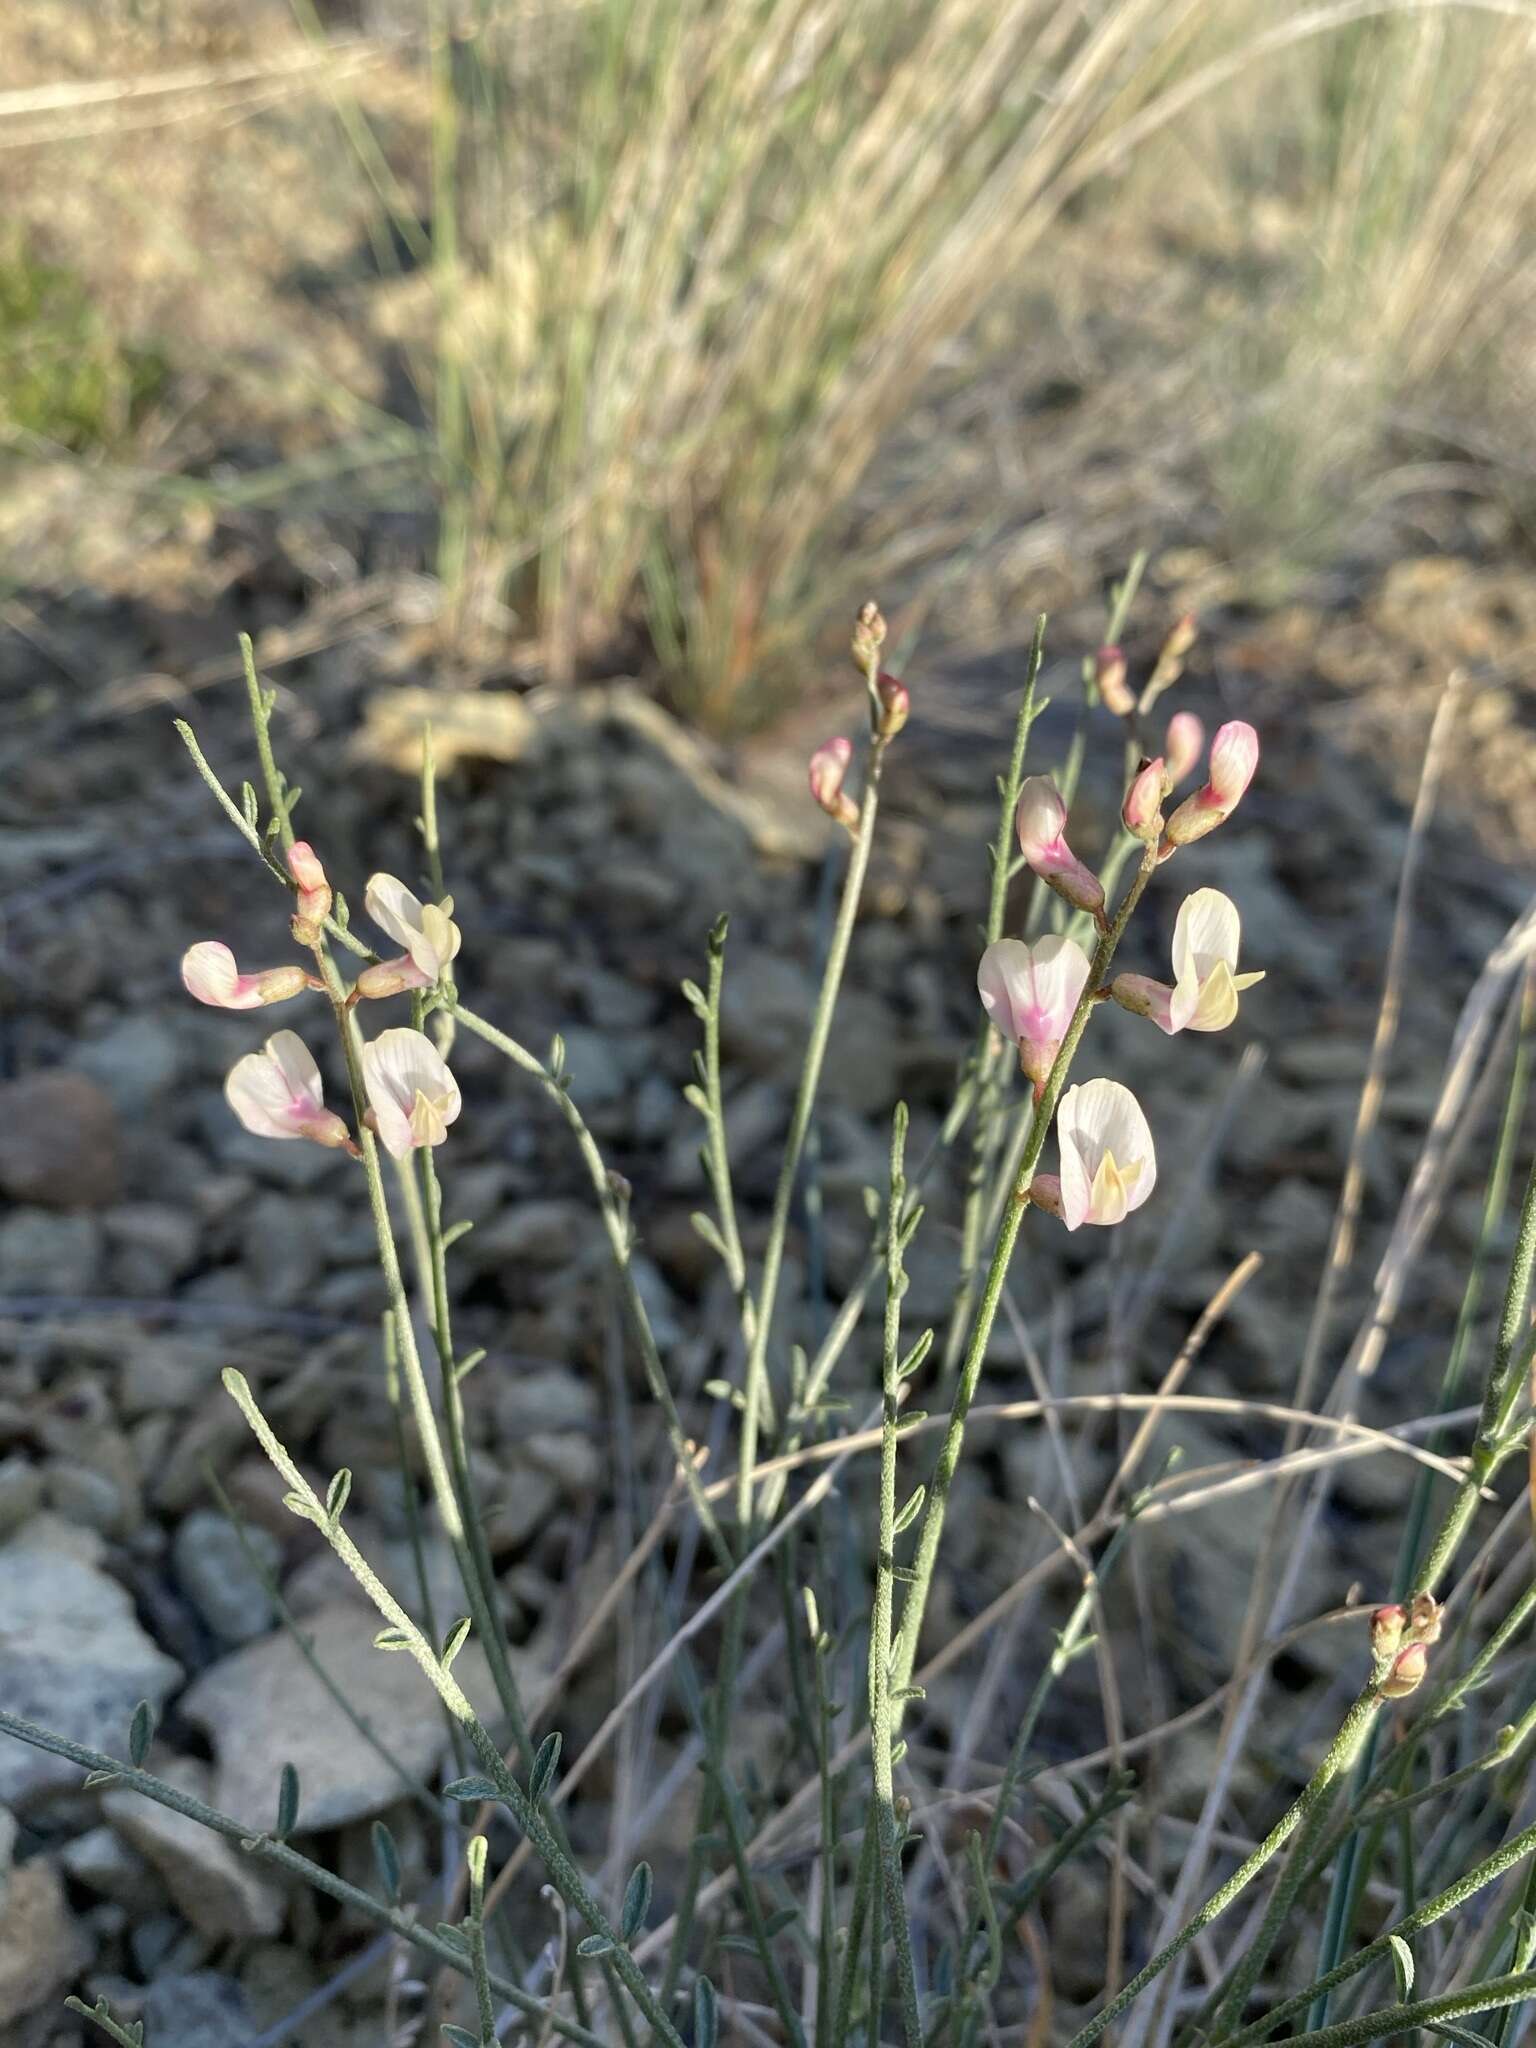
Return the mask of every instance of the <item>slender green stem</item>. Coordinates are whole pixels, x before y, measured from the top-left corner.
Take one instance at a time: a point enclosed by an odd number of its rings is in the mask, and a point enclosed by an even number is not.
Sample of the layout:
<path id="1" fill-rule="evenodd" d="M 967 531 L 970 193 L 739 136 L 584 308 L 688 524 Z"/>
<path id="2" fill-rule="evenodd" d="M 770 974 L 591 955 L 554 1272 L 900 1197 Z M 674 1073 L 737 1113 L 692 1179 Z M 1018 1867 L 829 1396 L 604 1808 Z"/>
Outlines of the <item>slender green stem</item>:
<path id="1" fill-rule="evenodd" d="M 1536 1972 L 1519 1972 L 1435 1998 L 1401 2004 L 1317 2030 L 1292 2036 L 1291 2048 L 1359 2048 L 1364 2044 L 1425 2026 L 1519 2003 L 1536 1993 Z"/>
<path id="2" fill-rule="evenodd" d="M 1364 1730 L 1381 1703 L 1378 1681 L 1374 1675 L 1370 1684 L 1357 1696 L 1327 1752 L 1302 1793 L 1240 1867 L 1118 1993 L 1070 2039 L 1069 2048 L 1088 2048 L 1195 1939 L 1232 1904 L 1303 1823 L 1353 1757 Z"/>
<path id="3" fill-rule="evenodd" d="M 1149 846 L 1120 906 L 1096 947 L 1087 980 L 1038 1104 L 997 1239 L 952 1402 L 951 1413 L 928 1490 L 913 1569 L 914 1576 L 905 1601 L 895 1652 L 894 1672 L 897 1689 L 904 1689 L 910 1682 L 953 1478 L 963 1447 L 966 1421 L 987 1351 L 1028 1198 L 1029 1186 L 1094 1001 L 1125 929 L 1157 863 L 1156 846 Z"/>
<path id="4" fill-rule="evenodd" d="M 222 1379 L 272 1463 L 290 1487 L 289 1505 L 320 1528 L 333 1550 L 390 1625 L 388 1646 L 409 1653 L 462 1727 L 492 1786 L 548 1870 L 558 1892 L 593 1932 L 610 1941 L 615 1952 L 615 1966 L 641 2013 L 669 2048 L 682 2048 L 682 2043 L 639 1968 L 539 1807 L 535 1806 L 504 1761 L 499 1746 L 475 1714 L 469 1700 L 436 1650 L 391 1594 L 348 1535 L 340 1520 L 332 1518 L 260 1411 L 243 1376 L 230 1367 Z"/>
<path id="5" fill-rule="evenodd" d="M 844 1947 L 836 2010 L 832 2033 L 832 2048 L 845 2048 L 851 2031 L 853 2003 L 860 1974 L 860 1958 L 864 1948 L 866 1923 L 870 1917 L 872 1906 L 877 1907 L 877 1830 L 872 1801 L 865 1821 L 857 1868 L 846 1943 Z M 876 1998 L 871 1985 L 871 2002 Z"/>
<path id="6" fill-rule="evenodd" d="M 472 1972 L 467 1950 L 425 1927 L 410 1910 L 390 1907 L 272 1836 L 252 1833 L 247 1824 L 208 1805 L 157 1778 L 105 1754 L 74 1743 L 0 1709 L 0 1732 L 79 1765 L 84 1772 L 111 1772 L 121 1785 L 237 1844 L 245 1853 L 294 1877 L 375 1924 L 388 1929 L 427 1956 L 465 1977 Z M 504 1977 L 491 1976 L 493 1991 L 533 2020 L 585 2048 L 608 2048 L 601 2038 Z"/>
<path id="7" fill-rule="evenodd" d="M 484 1902 L 487 1843 L 484 1835 L 476 1835 L 469 1844 L 467 1851 L 470 1895 L 468 1916 L 465 1929 L 468 1940 L 477 2002 L 481 2048 L 496 2048 L 496 2026 L 486 1951 L 484 1919 Z"/>
<path id="8" fill-rule="evenodd" d="M 767 1376 L 767 1349 L 772 1330 L 791 1209 L 873 842 L 886 742 L 877 735 L 873 740 L 852 850 L 827 956 L 778 1175 L 756 1301 L 755 1324 L 744 1367 L 742 1419 L 735 1506 L 742 1555 L 750 1547 L 753 1522 L 753 1485 L 759 1436 L 770 1409 Z"/>
<path id="9" fill-rule="evenodd" d="M 1217 2038 L 1240 2025 L 1246 2002 L 1285 1927 L 1310 1871 L 1311 1858 L 1326 1825 L 1338 1787 L 1334 1784 L 1327 1787 L 1311 1809 L 1291 1845 L 1262 1920 L 1253 1940 L 1219 1994 L 1212 2025 Z M 1354 1759 L 1346 1759 L 1340 1770 L 1352 1768 Z M 1358 1734 L 1362 1743 L 1368 1730 L 1363 1724 Z"/>
<path id="10" fill-rule="evenodd" d="M 909 2048 L 922 2048 L 922 2028 L 906 1910 L 901 1855 L 904 1831 L 895 1813 L 893 1763 L 896 1728 L 891 1692 L 896 1523 L 896 1485 L 901 1385 L 900 1306 L 906 1287 L 902 1254 L 919 1218 L 905 1219 L 904 1155 L 908 1120 L 905 1104 L 900 1104 L 893 1119 L 886 1243 L 886 1298 L 883 1330 L 882 1415 L 877 1556 L 868 1653 L 868 1680 L 873 1801 L 878 1835 L 886 1917 L 894 1943 L 904 2034 Z"/>
<path id="11" fill-rule="evenodd" d="M 813 1596 L 806 1590 L 808 1632 L 811 1640 L 816 1720 L 816 1759 L 820 1797 L 818 1959 L 815 2034 L 816 2048 L 830 2048 L 832 2019 L 838 1998 L 836 1923 L 836 1783 L 831 1765 L 833 1709 L 829 1691 L 826 1664 L 832 1640 L 822 1631 Z"/>

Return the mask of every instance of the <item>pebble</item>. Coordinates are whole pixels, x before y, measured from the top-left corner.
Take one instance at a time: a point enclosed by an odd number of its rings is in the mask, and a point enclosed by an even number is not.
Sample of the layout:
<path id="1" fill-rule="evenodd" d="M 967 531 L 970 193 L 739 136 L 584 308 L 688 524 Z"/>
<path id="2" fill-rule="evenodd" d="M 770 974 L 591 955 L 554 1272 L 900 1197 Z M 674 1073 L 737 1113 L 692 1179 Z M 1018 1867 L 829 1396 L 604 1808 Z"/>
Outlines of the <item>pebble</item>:
<path id="1" fill-rule="evenodd" d="M 285 1916 L 284 1894 L 259 1863 L 191 1817 L 158 1804 L 128 1788 L 106 1791 L 101 1806 L 109 1825 L 159 1871 L 175 1907 L 195 1929 L 213 1939 L 270 1937 L 280 1932 Z M 157 1774 L 175 1789 L 209 1804 L 212 1771 L 194 1759 L 174 1758 L 159 1764 Z"/>
<path id="2" fill-rule="evenodd" d="M 290 1306 L 302 1300 L 324 1271 L 329 1247 L 339 1221 L 337 1206 L 324 1198 L 269 1192 L 257 1198 L 242 1223 L 245 1265 L 261 1299 L 276 1306 Z"/>
<path id="3" fill-rule="evenodd" d="M 144 1008 L 124 1018 L 103 1035 L 78 1049 L 78 1065 L 107 1092 L 125 1121 L 142 1120 L 169 1091 L 182 1064 L 176 1034 L 151 1011 Z"/>
<path id="4" fill-rule="evenodd" d="M 0 2025 L 11 2022 L 60 1996 L 90 1959 L 87 1942 L 65 1899 L 63 1886 L 55 1865 L 38 1856 L 13 1871 L 0 1914 Z"/>
<path id="5" fill-rule="evenodd" d="M 113 1290 L 130 1296 L 154 1298 L 163 1296 L 195 1265 L 201 1234 L 197 1219 L 184 1208 L 157 1202 L 124 1203 L 106 1211 L 102 1219 L 109 1250 L 109 1268 Z"/>
<path id="6" fill-rule="evenodd" d="M 101 1269 L 103 1246 L 100 1224 L 93 1218 L 82 1214 L 62 1214 L 40 1207 L 18 1207 L 0 1223 L 0 1289 L 7 1293 L 70 1297 L 88 1296 L 96 1291 Z"/>
<path id="7" fill-rule="evenodd" d="M 121 1150 L 117 1111 L 109 1093 L 88 1074 L 53 1068 L 0 1084 L 0 1190 L 13 1201 L 61 1209 L 89 1207 L 113 1201 L 121 1179 Z"/>
<path id="8" fill-rule="evenodd" d="M 8 1711 L 87 1747 L 120 1754 L 134 1708 L 141 1698 L 157 1706 L 181 1679 L 181 1667 L 157 1648 L 138 1623 L 129 1596 L 117 1582 L 56 1543 L 46 1518 L 38 1518 L 0 1550 L 0 1702 Z M 78 1786 L 80 1766 L 15 1740 L 0 1744 L 0 1799 L 19 1807 L 48 1793 Z"/>
<path id="9" fill-rule="evenodd" d="M 216 1637 L 226 1644 L 243 1644 L 264 1633 L 273 1623 L 272 1601 L 255 1562 L 247 1555 L 239 1534 L 223 1514 L 213 1509 L 196 1509 L 179 1522 L 172 1544 L 173 1569 L 183 1592 Z M 274 1577 L 283 1558 L 280 1544 L 263 1528 L 249 1527 L 244 1530 L 245 1544 Z"/>
<path id="10" fill-rule="evenodd" d="M 236 1980 L 211 1971 L 198 1970 L 187 1974 L 157 1975 L 146 2001 L 143 2014 L 146 2043 L 155 2048 L 247 2048 L 255 2029 L 242 1989 Z"/>
<path id="11" fill-rule="evenodd" d="M 115 1829 L 103 1822 L 71 1840 L 62 1851 L 61 1861 L 68 1876 L 79 1885 L 106 1900 L 133 1907 L 141 1917 L 164 1895 L 161 1885 L 146 1861 Z"/>

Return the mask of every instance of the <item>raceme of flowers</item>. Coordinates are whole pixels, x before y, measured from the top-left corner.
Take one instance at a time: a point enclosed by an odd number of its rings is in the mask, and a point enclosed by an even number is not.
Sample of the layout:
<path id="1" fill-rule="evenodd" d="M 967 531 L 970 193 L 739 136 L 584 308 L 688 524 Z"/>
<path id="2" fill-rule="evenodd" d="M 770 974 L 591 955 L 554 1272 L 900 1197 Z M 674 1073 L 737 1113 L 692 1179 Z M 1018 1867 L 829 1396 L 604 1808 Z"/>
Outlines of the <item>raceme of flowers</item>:
<path id="1" fill-rule="evenodd" d="M 422 1030 L 396 1026 L 361 1044 L 359 1062 L 365 1105 L 363 1121 L 395 1159 L 442 1142 L 461 1109 L 460 1091 L 442 1055 Z M 261 1050 L 239 1059 L 226 1079 L 225 1096 L 240 1123 L 255 1135 L 282 1140 L 300 1139 L 359 1155 L 359 1146 L 345 1118 L 324 1105 L 321 1075 L 314 1056 L 297 1033 L 285 1029 L 270 1036 Z M 336 997 L 345 1030 L 356 1003 L 440 986 L 459 951 L 462 936 L 452 920 L 452 899 L 423 904 L 395 877 L 381 873 L 370 876 L 364 896 L 368 915 L 404 952 L 365 967 L 351 987 Z M 243 972 L 223 941 L 205 939 L 189 948 L 182 961 L 182 982 L 194 999 L 214 1007 L 241 1011 L 288 1000 L 308 991 L 330 993 L 332 982 L 296 964 Z M 285 856 L 296 895 L 291 934 L 326 969 L 323 946 L 335 899 L 322 864 L 309 843 L 300 841 Z"/>
<path id="2" fill-rule="evenodd" d="M 1219 890 L 1204 886 L 1187 897 L 1177 913 L 1172 946 L 1172 983 L 1125 971 L 1101 988 L 1092 986 L 1094 964 L 1072 936 L 1051 934 L 1032 943 L 1005 937 L 986 947 L 978 968 L 978 991 L 997 1034 L 1017 1048 L 1020 1065 L 1040 1103 L 1062 1047 L 1087 1003 L 1109 997 L 1168 1033 L 1223 1030 L 1236 1019 L 1240 993 L 1264 978 L 1261 972 L 1238 972 L 1240 917 L 1235 904 Z M 1030 1200 L 1075 1230 L 1085 1224 L 1114 1225 L 1146 1201 L 1156 1183 L 1155 1149 L 1147 1120 L 1131 1091 L 1113 1080 L 1095 1079 L 1066 1090 L 1055 1113 L 1060 1173 L 1033 1175 Z M 1238 806 L 1256 771 L 1260 744 L 1252 725 L 1228 722 L 1211 739 L 1205 783 L 1164 821 L 1163 806 L 1173 789 L 1194 770 L 1205 737 L 1199 719 L 1181 711 L 1169 721 L 1162 756 L 1138 764 L 1122 803 L 1122 825 L 1160 864 L 1222 824 Z M 1105 932 L 1107 928 L 1103 885 L 1067 843 L 1067 805 L 1050 777 L 1036 776 L 1022 782 L 1015 823 L 1023 858 L 1037 877 Z M 1100 687 L 1116 678 L 1105 649 L 1100 660 Z"/>

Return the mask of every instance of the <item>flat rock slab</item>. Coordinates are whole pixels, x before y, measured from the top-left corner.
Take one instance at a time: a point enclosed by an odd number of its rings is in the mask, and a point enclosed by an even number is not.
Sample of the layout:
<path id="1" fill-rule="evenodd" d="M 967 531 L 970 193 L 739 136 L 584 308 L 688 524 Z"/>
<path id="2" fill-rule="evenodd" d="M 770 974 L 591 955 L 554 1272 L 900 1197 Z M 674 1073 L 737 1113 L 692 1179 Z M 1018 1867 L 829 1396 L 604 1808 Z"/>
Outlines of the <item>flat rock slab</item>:
<path id="1" fill-rule="evenodd" d="M 126 1788 L 108 1792 L 102 1800 L 104 1815 L 117 1834 L 158 1868 L 174 1904 L 193 1927 L 213 1938 L 265 1938 L 278 1934 L 286 1917 L 283 1891 L 265 1876 L 260 1865 L 225 1837 L 211 1832 L 189 1816 L 160 1805 Z M 157 1774 L 178 1790 L 209 1804 L 212 1772 L 194 1759 L 173 1759 L 157 1769 Z"/>
<path id="2" fill-rule="evenodd" d="M 157 1648 L 136 1620 L 129 1595 L 117 1582 L 84 1560 L 34 1533 L 35 1524 L 0 1549 L 0 1707 L 85 1746 L 123 1755 L 133 1709 L 142 1698 L 157 1706 L 183 1677 L 181 1667 Z M 7 1738 L 0 1741 L 0 1802 L 18 1807 L 81 1782 L 80 1766 Z"/>
<path id="3" fill-rule="evenodd" d="M 61 1995 L 90 1958 L 89 1947 L 65 1900 L 62 1883 L 54 1865 L 38 1857 L 13 1871 L 0 1924 L 0 2025 L 8 2023 Z"/>
<path id="4" fill-rule="evenodd" d="M 292 1636 L 279 1630 L 221 1660 L 198 1678 L 179 1702 L 181 1713 L 207 1731 L 216 1758 L 213 1804 L 256 1832 L 273 1826 L 281 1767 L 291 1761 L 300 1780 L 299 1830 L 331 1828 L 375 1815 L 402 1797 L 401 1777 L 361 1734 L 306 1662 Z M 305 1617 L 303 1628 L 328 1675 L 414 1782 L 428 1782 L 447 1741 L 441 1706 L 410 1655 L 376 1650 L 373 1640 L 382 1624 L 373 1610 L 336 1600 Z M 455 1663 L 454 1674 L 482 1715 L 495 1718 L 495 1696 L 483 1652 L 470 1642 Z"/>

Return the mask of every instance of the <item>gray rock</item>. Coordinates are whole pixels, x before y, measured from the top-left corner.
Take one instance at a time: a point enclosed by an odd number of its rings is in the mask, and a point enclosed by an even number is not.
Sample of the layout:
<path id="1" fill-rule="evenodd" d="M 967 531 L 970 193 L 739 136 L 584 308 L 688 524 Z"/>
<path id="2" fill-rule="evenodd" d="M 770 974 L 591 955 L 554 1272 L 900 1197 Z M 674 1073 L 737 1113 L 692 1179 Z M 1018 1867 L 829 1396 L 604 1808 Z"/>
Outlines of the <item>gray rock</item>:
<path id="1" fill-rule="evenodd" d="M 217 1760 L 214 1804 L 254 1830 L 270 1828 L 280 1768 L 286 1760 L 296 1767 L 302 1786 L 301 1828 L 328 1828 L 373 1815 L 400 1796 L 400 1777 L 365 1740 L 311 1671 L 291 1637 L 278 1631 L 232 1654 L 201 1675 L 181 1698 L 181 1712 L 210 1736 Z M 373 1647 L 380 1623 L 375 1612 L 349 1602 L 332 1604 L 307 1617 L 307 1632 L 321 1662 L 344 1695 L 364 1714 L 373 1731 L 413 1777 L 424 1778 L 436 1764 L 445 1740 L 441 1713 L 429 1686 L 412 1658 Z M 472 1643 L 461 1652 L 453 1672 L 482 1713 L 492 1713 L 494 1696 L 483 1652 Z"/>
<path id="2" fill-rule="evenodd" d="M 39 1518 L 0 1550 L 0 1701 L 7 1710 L 85 1746 L 120 1754 L 134 1708 L 141 1698 L 157 1706 L 180 1680 L 182 1668 L 158 1649 L 136 1621 L 128 1594 L 113 1580 L 56 1542 L 51 1522 Z M 17 1806 L 80 1782 L 79 1766 L 19 1742 L 0 1743 L 0 1799 Z"/>
<path id="3" fill-rule="evenodd" d="M 200 1234 L 197 1219 L 184 1208 L 154 1201 L 121 1204 L 105 1212 L 102 1221 L 109 1248 L 111 1280 L 115 1290 L 130 1296 L 161 1297 L 192 1268 L 198 1253 Z"/>
<path id="4" fill-rule="evenodd" d="M 82 1931 L 68 1908 L 59 1874 L 50 1862 L 37 1857 L 13 1872 L 0 1918 L 0 2024 L 6 2024 L 57 1998 L 89 1960 L 89 1950 Z"/>
<path id="5" fill-rule="evenodd" d="M 10 1535 L 34 1514 L 41 1503 L 42 1491 L 42 1474 L 38 1468 L 19 1453 L 14 1453 L 0 1461 L 0 1541 Z"/>
<path id="6" fill-rule="evenodd" d="M 105 1793 L 101 1806 L 110 1826 L 160 1872 L 174 1905 L 197 1931 L 214 1939 L 271 1937 L 281 1929 L 285 1915 L 284 1895 L 252 1858 L 242 1855 L 229 1840 L 206 1829 L 194 1819 L 153 1802 L 126 1788 Z M 212 1773 L 193 1759 L 175 1758 L 160 1766 L 159 1775 L 174 1788 L 208 1803 Z M 270 1787 L 274 1814 L 278 1787 Z"/>
<path id="7" fill-rule="evenodd" d="M 147 1009 L 128 1016 L 102 1036 L 79 1049 L 77 1065 L 103 1087 L 125 1119 L 140 1119 L 170 1090 L 181 1064 L 177 1040 L 172 1030 Z"/>
<path id="8" fill-rule="evenodd" d="M 3 1910 L 8 1892 L 12 1870 L 13 1857 L 18 1825 L 15 1817 L 8 1808 L 0 1806 L 0 1910 Z"/>
<path id="9" fill-rule="evenodd" d="M 217 1510 L 199 1509 L 186 1516 L 177 1527 L 172 1547 L 173 1567 L 182 1590 L 215 1635 L 229 1645 L 249 1642 L 270 1628 L 273 1618 L 272 1602 L 255 1563 L 249 1558 L 233 1525 Z M 283 1555 L 279 1543 L 263 1528 L 246 1528 L 245 1544 L 276 1575 Z"/>
<path id="10" fill-rule="evenodd" d="M 323 1273 L 338 1221 L 337 1207 L 326 1198 L 267 1193 L 253 1204 L 242 1232 L 246 1269 L 256 1284 L 261 1299 L 279 1306 L 289 1306 L 302 1299 Z"/>
<path id="11" fill-rule="evenodd" d="M 622 1098 L 628 1087 L 631 1063 L 624 1058 L 626 1042 L 610 1033 L 583 1026 L 572 1026 L 565 1029 L 566 1065 L 570 1078 L 570 1093 L 583 1110 L 606 1106 Z M 636 1042 L 632 1040 L 627 1044 L 632 1050 Z"/>
<path id="12" fill-rule="evenodd" d="M 95 1219 L 82 1215 L 62 1215 L 39 1207 L 18 1208 L 0 1224 L 0 1288 L 7 1292 L 77 1298 L 94 1292 L 100 1275 L 102 1248 L 101 1229 Z"/>
<path id="13" fill-rule="evenodd" d="M 53 1069 L 0 1084 L 0 1188 L 11 1200 L 56 1208 L 88 1207 L 114 1199 L 120 1178 L 120 1144 L 117 1114 L 113 1101 L 99 1083 L 82 1073 Z"/>
<path id="14" fill-rule="evenodd" d="M 574 1201 L 547 1199 L 518 1202 L 471 1232 L 456 1255 L 468 1269 L 478 1273 L 528 1266 L 550 1269 L 567 1266 L 596 1228 L 592 1212 Z"/>
<path id="15" fill-rule="evenodd" d="M 49 1458 L 44 1468 L 44 1483 L 49 1506 L 64 1519 L 110 1536 L 124 1533 L 128 1504 L 122 1489 L 110 1475 L 64 1457 Z"/>
<path id="16" fill-rule="evenodd" d="M 140 1916 L 165 1903 L 162 1887 L 144 1858 L 110 1826 L 101 1824 L 72 1839 L 63 1850 L 60 1861 L 71 1880 L 106 1900 L 134 1907 Z"/>
<path id="17" fill-rule="evenodd" d="M 146 2040 L 158 2048 L 245 2048 L 255 2029 L 240 1983 L 210 1970 L 180 1975 L 162 1975 L 152 1984 L 143 2013 Z"/>

